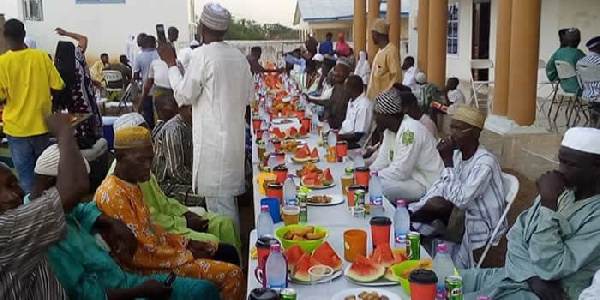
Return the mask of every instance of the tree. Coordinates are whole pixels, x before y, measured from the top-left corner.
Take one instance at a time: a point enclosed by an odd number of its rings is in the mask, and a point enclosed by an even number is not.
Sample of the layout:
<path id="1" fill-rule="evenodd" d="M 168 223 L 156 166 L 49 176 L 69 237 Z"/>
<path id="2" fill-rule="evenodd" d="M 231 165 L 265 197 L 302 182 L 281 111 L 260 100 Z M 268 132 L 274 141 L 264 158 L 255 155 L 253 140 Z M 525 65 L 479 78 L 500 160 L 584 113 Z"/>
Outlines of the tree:
<path id="1" fill-rule="evenodd" d="M 245 18 L 230 20 L 229 29 L 225 36 L 225 40 L 267 40 L 290 39 L 295 39 L 299 36 L 297 31 L 280 24 L 274 24 L 262 25 L 253 20 L 243 19 Z"/>

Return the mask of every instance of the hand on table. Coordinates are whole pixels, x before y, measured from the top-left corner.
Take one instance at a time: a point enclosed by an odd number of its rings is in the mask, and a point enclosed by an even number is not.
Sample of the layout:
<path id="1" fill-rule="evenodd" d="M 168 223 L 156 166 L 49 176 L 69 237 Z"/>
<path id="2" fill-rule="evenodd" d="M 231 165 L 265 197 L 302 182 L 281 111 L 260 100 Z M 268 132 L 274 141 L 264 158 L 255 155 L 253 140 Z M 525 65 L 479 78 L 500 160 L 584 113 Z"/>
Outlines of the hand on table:
<path id="1" fill-rule="evenodd" d="M 217 246 L 210 242 L 204 241 L 198 241 L 190 240 L 188 244 L 188 248 L 192 253 L 195 259 L 208 259 L 212 258 L 217 250 Z"/>
<path id="2" fill-rule="evenodd" d="M 541 205 L 555 211 L 558 209 L 558 200 L 560 196 L 561 196 L 565 189 L 565 181 L 563 175 L 558 171 L 554 170 L 546 173 L 539 178 L 536 183 L 540 196 Z"/>
<path id="3" fill-rule="evenodd" d="M 184 214 L 184 216 L 186 219 L 187 223 L 187 227 L 195 231 L 200 232 L 207 232 L 209 224 L 209 223 L 208 219 L 200 217 L 200 216 L 190 211 L 189 211 Z"/>
<path id="4" fill-rule="evenodd" d="M 564 292 L 561 287 L 559 281 L 545 281 L 536 276 L 531 278 L 527 280 L 529 287 L 535 295 L 537 295 L 540 299 L 547 300 L 564 300 Z"/>

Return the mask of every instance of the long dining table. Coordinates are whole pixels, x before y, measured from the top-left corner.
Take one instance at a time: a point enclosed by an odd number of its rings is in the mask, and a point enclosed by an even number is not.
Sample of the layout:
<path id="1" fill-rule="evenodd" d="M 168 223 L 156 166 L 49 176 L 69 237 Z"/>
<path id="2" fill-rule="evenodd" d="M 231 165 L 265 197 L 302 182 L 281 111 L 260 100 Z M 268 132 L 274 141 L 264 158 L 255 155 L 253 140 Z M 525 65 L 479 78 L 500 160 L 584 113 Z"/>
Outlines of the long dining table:
<path id="1" fill-rule="evenodd" d="M 341 204 L 328 206 L 308 206 L 307 217 L 307 224 L 324 227 L 330 231 L 326 239 L 331 245 L 344 262 L 344 270 L 350 263 L 344 260 L 344 248 L 343 233 L 350 229 L 361 229 L 367 231 L 367 252 L 371 253 L 372 249 L 370 225 L 370 216 L 359 218 L 353 216 L 345 199 Z M 343 197 L 341 179 L 346 166 L 352 166 L 347 162 L 327 162 L 325 156 L 326 150 L 318 145 L 319 138 L 316 133 L 309 133 L 307 137 L 299 140 L 305 142 L 311 149 L 318 147 L 319 154 L 319 162 L 315 164 L 321 169 L 329 168 L 334 179 L 334 185 L 329 188 L 312 191 L 309 195 L 325 195 L 335 197 Z M 327 284 L 307 285 L 290 282 L 288 286 L 295 289 L 299 299 L 330 299 L 336 293 L 344 290 L 364 287 L 349 281 L 343 275 Z M 253 143 L 253 173 L 255 222 L 260 212 L 260 200 L 266 196 L 259 193 L 257 178 L 259 173 L 256 143 Z M 251 258 L 249 253 L 249 266 L 247 282 L 248 294 L 252 289 L 262 287 L 254 273 L 258 265 L 257 260 Z M 410 299 L 399 284 L 394 286 L 377 287 L 396 294 L 402 299 Z M 289 173 L 294 173 L 302 166 L 293 162 L 290 155 L 286 155 L 286 164 Z M 393 219 L 395 208 L 385 199 L 384 204 L 385 216 Z M 257 239 L 256 228 L 250 233 L 249 244 L 250 249 L 255 246 Z M 423 247 L 421 247 L 421 259 L 430 257 Z M 299 125 L 296 119 L 289 126 Z M 390 234 L 390 241 L 393 241 L 393 227 Z M 276 228 L 284 225 L 280 222 L 274 226 Z M 299 179 L 295 179 L 296 186 L 300 184 Z M 364 289 L 369 290 L 369 286 Z"/>

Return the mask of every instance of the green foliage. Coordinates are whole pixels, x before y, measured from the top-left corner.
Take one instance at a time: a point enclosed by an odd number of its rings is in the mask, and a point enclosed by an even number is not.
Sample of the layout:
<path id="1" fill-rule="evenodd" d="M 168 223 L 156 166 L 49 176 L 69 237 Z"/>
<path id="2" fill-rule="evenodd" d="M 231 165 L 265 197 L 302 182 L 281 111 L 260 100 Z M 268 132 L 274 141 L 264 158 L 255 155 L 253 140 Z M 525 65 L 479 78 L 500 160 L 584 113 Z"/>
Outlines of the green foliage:
<path id="1" fill-rule="evenodd" d="M 231 19 L 229 29 L 225 37 L 226 40 L 271 40 L 294 39 L 298 39 L 298 31 L 279 24 L 270 24 L 264 25 L 260 24 L 255 21 L 241 18 L 242 19 Z"/>

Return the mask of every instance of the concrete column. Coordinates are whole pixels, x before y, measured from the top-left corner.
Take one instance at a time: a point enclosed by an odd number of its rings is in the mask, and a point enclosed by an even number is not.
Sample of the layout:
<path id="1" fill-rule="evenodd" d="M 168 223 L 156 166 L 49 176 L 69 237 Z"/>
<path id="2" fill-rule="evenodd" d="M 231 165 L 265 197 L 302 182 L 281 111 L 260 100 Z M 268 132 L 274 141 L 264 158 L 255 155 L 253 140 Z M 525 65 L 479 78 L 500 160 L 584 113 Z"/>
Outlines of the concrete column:
<path id="1" fill-rule="evenodd" d="M 536 112 L 537 80 L 539 56 L 540 34 L 541 0 L 529 0 L 525 1 L 512 1 L 512 14 L 510 48 L 510 61 L 508 105 L 508 117 L 521 126 L 528 126 L 533 124 L 535 120 Z"/>
<path id="2" fill-rule="evenodd" d="M 400 49 L 401 29 L 401 0 L 387 0 L 387 12 L 386 17 L 387 21 L 390 25 L 390 30 L 389 35 L 391 43 L 396 46 L 397 49 Z"/>
<path id="3" fill-rule="evenodd" d="M 493 102 L 493 113 L 497 115 L 506 116 L 508 112 L 509 94 L 509 84 L 510 72 L 509 74 L 510 57 L 511 24 L 512 6 L 513 0 L 500 0 L 498 3 L 498 13 L 496 45 L 497 44 L 495 62 L 495 80 Z"/>
<path id="4" fill-rule="evenodd" d="M 371 64 L 378 50 L 377 45 L 373 41 L 371 36 L 371 32 L 370 28 L 373 21 L 379 18 L 380 9 L 379 8 L 380 3 L 379 0 L 368 0 L 368 22 L 366 35 L 367 37 L 367 52 L 369 61 Z"/>
<path id="5" fill-rule="evenodd" d="M 366 49 L 367 28 L 366 25 L 366 0 L 354 0 L 354 18 L 353 29 L 354 45 L 355 57 L 358 61 L 360 51 L 365 51 Z"/>
<path id="6" fill-rule="evenodd" d="M 428 82 L 434 83 L 440 86 L 445 86 L 446 68 L 446 54 L 447 24 L 448 0 L 436 0 L 430 2 L 429 13 L 428 43 L 427 68 L 427 76 Z"/>
<path id="7" fill-rule="evenodd" d="M 418 26 L 417 30 L 418 32 L 418 52 L 417 63 L 419 70 L 427 71 L 428 40 L 429 20 L 429 16 L 430 0 L 419 0 L 418 14 L 417 18 Z"/>

